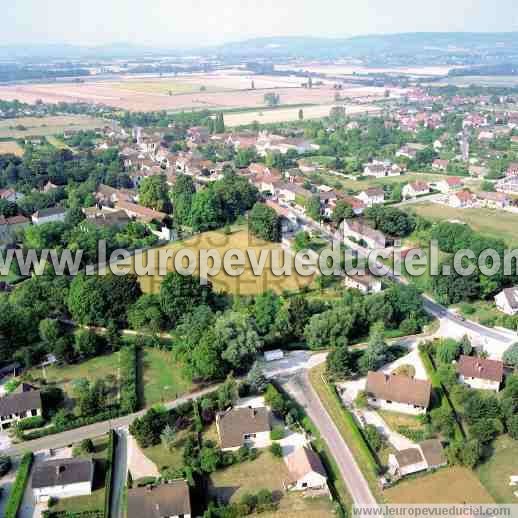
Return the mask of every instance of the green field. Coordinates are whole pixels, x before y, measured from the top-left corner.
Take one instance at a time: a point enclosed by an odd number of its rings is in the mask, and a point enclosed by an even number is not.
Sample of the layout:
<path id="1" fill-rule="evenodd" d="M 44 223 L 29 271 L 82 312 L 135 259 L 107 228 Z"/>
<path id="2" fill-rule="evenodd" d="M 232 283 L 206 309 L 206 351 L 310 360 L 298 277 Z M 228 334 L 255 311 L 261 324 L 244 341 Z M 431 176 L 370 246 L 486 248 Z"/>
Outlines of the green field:
<path id="1" fill-rule="evenodd" d="M 65 116 L 31 117 L 24 117 L 13 119 L 5 119 L 0 121 L 0 138 L 25 138 L 31 136 L 48 136 L 62 133 L 66 130 L 90 130 L 103 127 L 107 124 L 104 120 L 87 116 L 75 115 L 69 115 Z"/>
<path id="2" fill-rule="evenodd" d="M 488 491 L 498 503 L 517 503 L 518 499 L 513 494 L 518 488 L 509 485 L 509 477 L 512 475 L 516 476 L 518 473 L 517 469 L 518 465 L 518 441 L 513 440 L 508 435 L 503 435 L 496 439 L 491 446 L 492 451 L 490 458 L 477 468 L 477 472 L 482 483 Z"/>
<path id="3" fill-rule="evenodd" d="M 179 363 L 174 361 L 172 352 L 151 348 L 147 348 L 143 350 L 141 357 L 142 365 L 142 378 L 144 401 L 146 407 L 150 406 L 154 404 L 175 399 L 193 390 L 195 387 L 191 381 L 183 374 L 183 368 Z"/>
<path id="4" fill-rule="evenodd" d="M 518 214 L 488 209 L 456 209 L 440 204 L 424 202 L 423 203 L 413 204 L 411 207 L 417 214 L 430 219 L 438 221 L 443 220 L 458 220 L 470 225 L 473 230 L 489 236 L 504 239 L 509 246 L 518 246 Z"/>

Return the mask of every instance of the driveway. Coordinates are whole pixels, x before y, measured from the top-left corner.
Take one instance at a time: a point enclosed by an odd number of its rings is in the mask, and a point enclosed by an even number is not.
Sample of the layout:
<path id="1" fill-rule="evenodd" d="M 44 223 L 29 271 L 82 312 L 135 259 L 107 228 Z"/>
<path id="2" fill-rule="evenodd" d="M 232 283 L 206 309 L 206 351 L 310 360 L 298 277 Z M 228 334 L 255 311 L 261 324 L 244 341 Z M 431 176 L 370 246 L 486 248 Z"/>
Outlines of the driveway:
<path id="1" fill-rule="evenodd" d="M 312 354 L 310 351 L 302 350 L 300 351 L 292 351 L 285 354 L 284 358 L 270 362 L 260 361 L 260 365 L 266 377 L 288 376 L 293 375 L 300 371 L 310 369 L 326 361 L 327 353 L 325 352 Z"/>
<path id="2" fill-rule="evenodd" d="M 138 445 L 136 439 L 131 434 L 127 434 L 127 444 L 128 468 L 131 473 L 133 480 L 146 477 L 159 477 L 159 472 L 157 466 L 144 454 Z"/>
<path id="3" fill-rule="evenodd" d="M 115 454 L 114 469 L 111 500 L 110 504 L 111 512 L 111 516 L 114 518 L 123 518 L 123 494 L 127 479 L 128 465 L 128 432 L 125 428 L 116 431 L 118 438 Z"/>

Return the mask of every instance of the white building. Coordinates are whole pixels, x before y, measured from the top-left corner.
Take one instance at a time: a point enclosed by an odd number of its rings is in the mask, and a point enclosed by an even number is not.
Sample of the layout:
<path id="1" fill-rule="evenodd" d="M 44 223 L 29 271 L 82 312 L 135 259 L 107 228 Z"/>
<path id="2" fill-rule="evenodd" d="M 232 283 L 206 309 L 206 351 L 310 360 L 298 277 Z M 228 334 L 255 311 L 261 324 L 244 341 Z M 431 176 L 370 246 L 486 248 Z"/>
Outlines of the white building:
<path id="1" fill-rule="evenodd" d="M 223 412 L 219 412 L 216 416 L 216 426 L 222 450 L 236 450 L 243 446 L 261 448 L 268 447 L 271 443 L 270 433 L 271 429 L 271 418 L 270 411 L 265 407 L 253 408 L 249 407 L 233 408 Z"/>
<path id="2" fill-rule="evenodd" d="M 368 207 L 372 207 L 374 205 L 379 204 L 383 204 L 385 199 L 385 195 L 383 189 L 381 188 L 372 187 L 367 189 L 356 196 L 359 199 Z"/>
<path id="3" fill-rule="evenodd" d="M 456 192 L 449 195 L 448 200 L 448 204 L 450 207 L 463 209 L 464 208 L 473 208 L 477 200 L 476 196 L 468 190 L 461 190 L 463 191 Z"/>
<path id="4" fill-rule="evenodd" d="M 406 199 L 411 198 L 415 198 L 418 196 L 425 195 L 430 193 L 430 189 L 429 185 L 425 182 L 421 181 L 414 181 L 416 182 L 411 182 L 405 185 L 402 190 L 402 196 Z"/>
<path id="5" fill-rule="evenodd" d="M 514 315 L 518 314 L 518 286 L 510 288 L 506 288 L 499 293 L 495 297 L 495 302 L 498 309 L 508 315 Z"/>
<path id="6" fill-rule="evenodd" d="M 283 358 L 284 357 L 284 353 L 283 351 L 279 349 L 274 349 L 276 350 L 265 351 L 264 354 L 264 359 L 267 363 L 268 362 L 279 360 Z"/>
<path id="7" fill-rule="evenodd" d="M 71 458 L 73 459 L 59 459 L 46 461 L 38 464 L 34 467 L 32 477 L 32 486 L 34 497 L 36 502 L 46 502 L 52 497 L 59 499 L 73 497 L 90 495 L 92 491 L 94 472 L 94 461 L 91 459 Z"/>
<path id="8" fill-rule="evenodd" d="M 441 193 L 448 193 L 455 190 L 462 188 L 463 184 L 462 180 L 458 177 L 450 176 L 436 183 L 435 186 Z"/>
<path id="9" fill-rule="evenodd" d="M 355 275 L 350 275 L 346 274 L 344 278 L 344 285 L 349 288 L 356 289 L 360 291 L 364 294 L 378 293 L 382 291 L 382 283 L 380 279 L 371 275 L 366 274 L 362 275 L 357 274 Z"/>
<path id="10" fill-rule="evenodd" d="M 304 446 L 296 449 L 284 459 L 291 477 L 289 489 L 297 491 L 303 491 L 311 489 L 322 489 L 327 488 L 327 477 L 325 469 L 317 453 L 308 447 Z"/>
<path id="11" fill-rule="evenodd" d="M 369 405 L 386 410 L 410 414 L 414 415 L 425 414 L 430 404 L 431 392 L 431 383 L 426 380 L 419 380 L 402 375 L 386 374 L 383 372 L 371 372 L 367 374 L 366 391 Z"/>
<path id="12" fill-rule="evenodd" d="M 475 389 L 490 390 L 499 392 L 501 384 L 503 380 L 504 368 L 503 362 L 500 361 L 462 355 L 459 360 L 456 366 L 459 377 L 459 381 Z"/>
<path id="13" fill-rule="evenodd" d="M 53 208 L 42 209 L 34 213 L 31 217 L 33 224 L 37 225 L 52 222 L 61 222 L 65 221 L 66 213 L 66 209 L 59 207 L 51 207 Z"/>

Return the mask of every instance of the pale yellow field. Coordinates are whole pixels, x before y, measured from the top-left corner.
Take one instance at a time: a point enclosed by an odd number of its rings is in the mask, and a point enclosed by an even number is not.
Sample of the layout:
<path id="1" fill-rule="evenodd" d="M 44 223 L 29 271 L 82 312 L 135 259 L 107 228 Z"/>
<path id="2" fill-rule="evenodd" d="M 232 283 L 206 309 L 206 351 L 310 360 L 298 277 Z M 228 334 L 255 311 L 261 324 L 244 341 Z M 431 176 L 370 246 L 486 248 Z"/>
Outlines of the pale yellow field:
<path id="1" fill-rule="evenodd" d="M 22 156 L 24 152 L 23 148 L 16 142 L 14 141 L 7 141 L 3 142 L 0 142 L 0 154 L 13 154 L 18 156 Z"/>
<path id="2" fill-rule="evenodd" d="M 262 124 L 296 121 L 299 117 L 299 108 L 283 108 L 281 107 L 273 110 L 255 111 L 251 111 L 240 113 L 231 113 L 225 115 L 225 126 L 232 127 L 251 124 L 255 122 Z M 317 119 L 329 116 L 330 112 L 334 105 L 330 104 L 323 105 L 302 107 L 303 111 L 304 119 Z M 370 105 L 346 105 L 346 113 L 350 115 L 355 115 L 363 113 L 375 113 L 380 111 L 380 108 Z"/>
<path id="3" fill-rule="evenodd" d="M 0 121 L 0 138 L 22 138 L 32 136 L 47 136 L 61 133 L 65 130 L 69 129 L 80 130 L 87 130 L 97 128 L 101 128 L 107 123 L 101 119 L 85 116 L 73 115 L 71 116 L 26 117 L 11 119 L 7 119 Z"/>
<path id="4" fill-rule="evenodd" d="M 246 253 L 247 249 L 255 252 L 257 259 L 262 250 L 280 250 L 280 265 L 284 264 L 284 260 L 293 264 L 293 257 L 289 254 L 285 254 L 280 245 L 276 243 L 263 242 L 250 235 L 247 230 L 241 230 L 230 235 L 226 235 L 216 231 L 203 233 L 183 242 L 172 243 L 152 250 L 156 252 L 147 251 L 132 258 L 125 263 L 121 262 L 117 264 L 129 264 L 131 272 L 135 272 L 135 264 L 146 266 L 150 260 L 155 265 L 159 264 L 159 251 L 170 249 L 176 252 L 181 249 L 187 249 L 194 252 L 198 265 L 200 250 L 216 250 L 220 255 L 222 262 L 224 254 L 230 249 L 238 249 L 245 252 L 245 263 L 243 275 L 231 276 L 222 269 L 216 276 L 207 275 L 215 290 L 219 292 L 248 295 L 260 293 L 270 289 L 278 293 L 285 291 L 297 291 L 312 282 L 313 276 L 301 276 L 292 268 L 292 275 L 275 277 L 271 271 L 272 257 L 269 253 L 262 275 L 254 276 L 249 258 Z M 158 274 L 154 276 L 146 275 L 139 276 L 139 280 L 142 291 L 146 293 L 158 293 L 162 279 Z M 167 271 L 174 271 L 174 259 L 170 258 L 167 263 Z M 195 268 L 195 274 L 200 274 L 199 268 Z"/>

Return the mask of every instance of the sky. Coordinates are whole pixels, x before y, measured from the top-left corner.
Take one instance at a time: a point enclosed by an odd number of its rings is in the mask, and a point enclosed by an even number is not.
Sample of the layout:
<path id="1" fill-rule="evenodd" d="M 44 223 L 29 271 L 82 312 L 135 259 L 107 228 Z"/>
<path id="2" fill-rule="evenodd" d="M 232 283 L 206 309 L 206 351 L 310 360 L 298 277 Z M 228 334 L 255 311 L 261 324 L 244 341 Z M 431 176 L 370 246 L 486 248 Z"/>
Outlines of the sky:
<path id="1" fill-rule="evenodd" d="M 124 42 L 173 48 L 211 45 L 263 36 L 313 36 L 336 37 L 374 33 L 476 31 L 487 32 L 518 31 L 518 0 L 228 0 L 4 0 L 2 8 L 3 23 L 0 44 L 41 44 L 64 43 L 90 45 L 99 45 Z"/>

